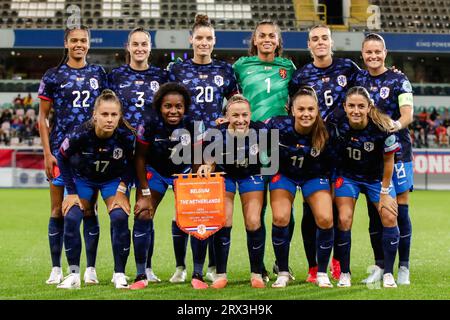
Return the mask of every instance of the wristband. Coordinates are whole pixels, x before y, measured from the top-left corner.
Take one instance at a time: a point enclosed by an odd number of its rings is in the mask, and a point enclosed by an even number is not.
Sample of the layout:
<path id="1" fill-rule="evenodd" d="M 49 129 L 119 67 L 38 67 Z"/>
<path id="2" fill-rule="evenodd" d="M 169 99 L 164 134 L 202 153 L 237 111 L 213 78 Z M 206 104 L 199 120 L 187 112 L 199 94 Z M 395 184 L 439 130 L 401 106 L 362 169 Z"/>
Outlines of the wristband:
<path id="1" fill-rule="evenodd" d="M 142 189 L 141 191 L 143 196 L 150 196 L 151 194 L 150 189 L 148 188 L 146 189 Z"/>
<path id="2" fill-rule="evenodd" d="M 380 193 L 385 195 L 389 195 L 390 194 L 389 189 L 390 188 L 386 188 L 382 187 Z"/>
<path id="3" fill-rule="evenodd" d="M 127 193 L 127 188 L 124 186 L 120 185 L 117 187 L 117 191 L 125 194 Z"/>

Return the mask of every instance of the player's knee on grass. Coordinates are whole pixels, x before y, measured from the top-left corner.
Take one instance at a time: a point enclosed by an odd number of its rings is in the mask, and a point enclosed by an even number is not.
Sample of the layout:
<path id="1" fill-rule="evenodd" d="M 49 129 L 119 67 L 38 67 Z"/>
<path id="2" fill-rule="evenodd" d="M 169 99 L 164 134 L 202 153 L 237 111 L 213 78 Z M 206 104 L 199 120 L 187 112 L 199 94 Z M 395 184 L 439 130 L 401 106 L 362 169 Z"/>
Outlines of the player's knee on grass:
<path id="1" fill-rule="evenodd" d="M 381 208 L 381 213 L 380 213 L 383 226 L 386 227 L 393 227 L 397 225 L 397 217 L 388 210 L 384 208 L 382 210 Z"/>
<path id="2" fill-rule="evenodd" d="M 286 215 L 274 215 L 273 218 L 273 224 L 278 227 L 285 227 L 289 225 L 290 217 L 290 213 Z"/>
<path id="3" fill-rule="evenodd" d="M 338 226 L 339 230 L 343 231 L 347 231 L 351 229 L 352 223 L 352 217 L 349 215 L 340 215 L 339 218 L 339 224 Z"/>
<path id="4" fill-rule="evenodd" d="M 319 228 L 324 229 L 328 229 L 332 227 L 333 225 L 333 219 L 332 215 L 330 216 L 325 216 L 321 215 L 316 218 L 316 223 Z"/>

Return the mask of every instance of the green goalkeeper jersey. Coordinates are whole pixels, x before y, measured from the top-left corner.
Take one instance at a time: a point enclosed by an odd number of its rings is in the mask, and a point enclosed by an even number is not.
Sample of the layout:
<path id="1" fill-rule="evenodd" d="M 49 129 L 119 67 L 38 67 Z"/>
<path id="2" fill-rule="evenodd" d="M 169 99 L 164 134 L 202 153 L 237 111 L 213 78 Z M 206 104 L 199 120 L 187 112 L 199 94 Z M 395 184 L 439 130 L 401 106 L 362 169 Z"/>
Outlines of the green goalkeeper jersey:
<path id="1" fill-rule="evenodd" d="M 272 117 L 287 114 L 285 109 L 288 99 L 288 85 L 295 70 L 295 66 L 290 59 L 276 57 L 274 61 L 270 62 L 261 61 L 256 55 L 249 57 L 241 57 L 233 66 L 239 86 L 243 95 L 250 101 L 252 115 L 251 119 L 254 121 L 263 121 Z"/>

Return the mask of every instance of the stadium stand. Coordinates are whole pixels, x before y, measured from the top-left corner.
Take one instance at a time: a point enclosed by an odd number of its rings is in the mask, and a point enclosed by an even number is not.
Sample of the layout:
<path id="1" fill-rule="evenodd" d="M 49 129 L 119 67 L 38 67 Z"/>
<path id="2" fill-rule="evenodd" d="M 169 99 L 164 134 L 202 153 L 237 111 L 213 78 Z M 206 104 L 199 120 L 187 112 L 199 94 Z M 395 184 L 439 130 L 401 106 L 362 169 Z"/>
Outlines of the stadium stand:
<path id="1" fill-rule="evenodd" d="M 326 22 L 326 11 L 325 6 L 321 4 L 315 5 L 315 0 L 262 0 L 255 4 L 249 0 L 198 0 L 194 1 L 182 0 L 142 0 L 138 1 L 122 0 L 104 0 L 100 3 L 93 0 L 70 1 L 70 5 L 79 6 L 82 22 L 96 29 L 129 29 L 141 24 L 150 29 L 174 28 L 181 29 L 189 29 L 197 12 L 203 12 L 208 14 L 218 30 L 250 30 L 254 28 L 254 21 L 270 18 L 277 21 L 285 31 L 304 31 L 314 24 Z M 347 24 L 342 26 L 332 25 L 333 30 L 367 31 L 366 20 L 370 14 L 366 11 L 369 4 L 380 6 L 381 18 L 381 31 L 386 32 L 433 33 L 448 33 L 450 29 L 450 0 L 351 0 L 350 15 L 346 17 Z M 25 0 L 1 1 L 2 18 L 0 22 L 0 28 L 40 28 L 53 29 L 62 28 L 66 18 L 77 11 L 66 13 L 65 0 L 50 0 L 46 2 L 32 2 Z"/>

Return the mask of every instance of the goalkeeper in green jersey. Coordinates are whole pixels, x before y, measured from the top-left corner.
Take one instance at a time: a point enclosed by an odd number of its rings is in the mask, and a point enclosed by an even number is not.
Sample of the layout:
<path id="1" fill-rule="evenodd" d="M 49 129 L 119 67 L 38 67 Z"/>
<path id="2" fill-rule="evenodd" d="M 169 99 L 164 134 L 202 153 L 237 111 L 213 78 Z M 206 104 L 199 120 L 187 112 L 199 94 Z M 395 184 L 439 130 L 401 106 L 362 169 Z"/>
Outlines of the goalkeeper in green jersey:
<path id="1" fill-rule="evenodd" d="M 274 116 L 287 115 L 286 106 L 288 102 L 288 85 L 296 68 L 292 61 L 286 58 L 281 57 L 283 50 L 283 43 L 279 26 L 276 23 L 269 20 L 263 20 L 257 24 L 250 41 L 249 56 L 240 58 L 233 66 L 241 93 L 250 101 L 252 115 L 250 120 L 257 121 L 264 121 Z M 261 227 L 258 231 L 261 238 L 265 240 L 266 231 L 264 222 L 265 210 L 267 202 L 266 196 L 261 216 Z M 291 240 L 294 228 L 294 217 L 292 213 L 289 227 Z M 264 267 L 263 275 L 266 282 L 269 280 L 267 272 Z M 276 261 L 273 269 L 275 274 L 279 271 Z M 266 188 L 269 177 L 266 177 Z M 292 272 L 290 277 L 293 279 Z"/>

